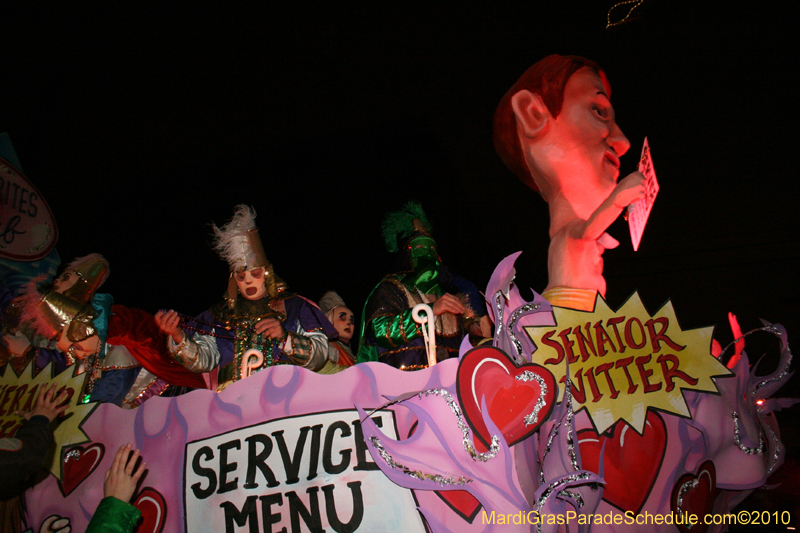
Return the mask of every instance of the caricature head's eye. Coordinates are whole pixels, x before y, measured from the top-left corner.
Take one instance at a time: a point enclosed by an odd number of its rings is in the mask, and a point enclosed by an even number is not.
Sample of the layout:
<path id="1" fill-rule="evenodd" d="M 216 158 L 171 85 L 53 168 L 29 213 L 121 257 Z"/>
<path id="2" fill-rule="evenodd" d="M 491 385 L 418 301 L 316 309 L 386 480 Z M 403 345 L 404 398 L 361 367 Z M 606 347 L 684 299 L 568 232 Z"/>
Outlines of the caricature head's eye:
<path id="1" fill-rule="evenodd" d="M 235 273 L 235 277 L 237 281 L 241 282 L 245 281 L 246 272 L 244 271 L 240 271 Z"/>
<path id="2" fill-rule="evenodd" d="M 593 112 L 594 112 L 600 117 L 606 119 L 609 115 L 609 109 L 604 106 L 597 104 L 593 104 L 592 107 Z"/>
<path id="3" fill-rule="evenodd" d="M 264 273 L 264 268 L 262 267 L 257 267 L 259 268 L 252 269 L 250 272 L 251 276 L 256 280 L 261 279 Z"/>

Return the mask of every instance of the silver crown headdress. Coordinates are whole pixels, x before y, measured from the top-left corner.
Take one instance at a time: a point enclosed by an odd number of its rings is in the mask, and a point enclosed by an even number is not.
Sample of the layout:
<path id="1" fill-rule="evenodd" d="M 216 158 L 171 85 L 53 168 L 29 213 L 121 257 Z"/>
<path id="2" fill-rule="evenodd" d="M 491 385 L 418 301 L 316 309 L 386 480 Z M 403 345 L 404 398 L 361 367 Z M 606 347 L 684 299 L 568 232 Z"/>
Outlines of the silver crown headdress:
<path id="1" fill-rule="evenodd" d="M 319 299 L 319 308 L 332 324 L 333 322 L 334 310 L 338 307 L 347 307 L 342 298 L 334 291 L 328 291 Z"/>
<path id="2" fill-rule="evenodd" d="M 238 288 L 233 273 L 260 267 L 265 268 L 264 277 L 267 290 L 270 297 L 274 297 L 287 288 L 285 283 L 274 272 L 272 266 L 266 258 L 263 246 L 255 222 L 256 213 L 254 208 L 241 204 L 235 207 L 234 217 L 220 228 L 212 224 L 214 235 L 213 249 L 229 264 L 231 274 L 228 285 L 227 298 L 229 308 L 233 309 L 238 295 Z"/>

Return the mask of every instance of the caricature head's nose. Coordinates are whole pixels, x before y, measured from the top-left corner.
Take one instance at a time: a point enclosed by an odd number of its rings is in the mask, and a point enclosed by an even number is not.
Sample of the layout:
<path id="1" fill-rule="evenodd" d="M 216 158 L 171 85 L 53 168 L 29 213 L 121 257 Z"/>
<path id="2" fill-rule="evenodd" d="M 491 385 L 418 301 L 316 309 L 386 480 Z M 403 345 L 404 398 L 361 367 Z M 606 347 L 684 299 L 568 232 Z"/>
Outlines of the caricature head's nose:
<path id="1" fill-rule="evenodd" d="M 611 127 L 607 141 L 610 146 L 615 150 L 617 156 L 621 156 L 627 152 L 631 144 L 618 125 L 614 122 Z"/>

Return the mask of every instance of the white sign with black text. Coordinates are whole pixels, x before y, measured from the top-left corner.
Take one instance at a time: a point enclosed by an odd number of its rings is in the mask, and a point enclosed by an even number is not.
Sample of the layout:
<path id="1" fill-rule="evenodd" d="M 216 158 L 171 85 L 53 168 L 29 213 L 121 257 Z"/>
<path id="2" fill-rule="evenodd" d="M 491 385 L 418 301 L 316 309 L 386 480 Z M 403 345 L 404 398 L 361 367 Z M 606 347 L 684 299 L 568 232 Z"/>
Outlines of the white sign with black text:
<path id="1" fill-rule="evenodd" d="M 187 533 L 197 533 L 210 531 L 258 533 L 271 531 L 292 533 L 332 531 L 339 533 L 362 531 L 401 532 L 425 532 L 412 493 L 394 484 L 376 466 L 365 445 L 356 409 L 311 414 L 274 420 L 186 444 L 184 487 L 185 521 Z M 372 417 L 387 436 L 396 439 L 397 433 L 393 411 L 387 410 L 374 413 Z"/>

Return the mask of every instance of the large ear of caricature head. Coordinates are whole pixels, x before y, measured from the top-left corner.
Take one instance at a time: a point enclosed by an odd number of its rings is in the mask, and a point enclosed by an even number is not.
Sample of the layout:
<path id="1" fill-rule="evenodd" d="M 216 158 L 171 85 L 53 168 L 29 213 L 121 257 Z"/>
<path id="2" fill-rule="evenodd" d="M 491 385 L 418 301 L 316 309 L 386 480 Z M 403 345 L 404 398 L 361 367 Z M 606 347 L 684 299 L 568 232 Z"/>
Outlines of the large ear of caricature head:
<path id="1" fill-rule="evenodd" d="M 71 273 L 76 274 L 77 278 L 74 284 L 62 292 L 66 296 L 80 302 L 88 303 L 99 288 L 101 287 L 108 277 L 110 270 L 108 261 L 100 254 L 94 253 L 76 259 L 69 263 L 64 270 L 65 273 Z"/>
<path id="2" fill-rule="evenodd" d="M 238 293 L 238 286 L 234 277 L 235 272 L 261 267 L 265 269 L 264 280 L 267 291 L 270 297 L 274 297 L 280 292 L 286 289 L 285 283 L 275 275 L 273 267 L 266 258 L 263 246 L 255 223 L 256 211 L 251 207 L 241 204 L 235 207 L 234 215 L 230 221 L 221 227 L 212 224 L 214 235 L 213 249 L 229 264 L 231 273 L 228 284 L 227 299 L 230 308 L 234 308 Z"/>
<path id="3" fill-rule="evenodd" d="M 524 136 L 532 139 L 545 133 L 548 125 L 548 119 L 555 119 L 561 113 L 566 85 L 573 74 L 584 67 L 588 67 L 597 73 L 610 97 L 610 87 L 605 75 L 596 62 L 577 56 L 563 56 L 554 54 L 544 58 L 528 68 L 525 72 L 502 98 L 494 114 L 494 144 L 496 150 L 507 167 L 524 183 L 533 190 L 541 193 L 537 180 L 540 176 L 533 176 L 525 159 L 519 136 Z"/>

